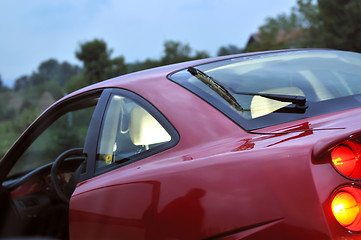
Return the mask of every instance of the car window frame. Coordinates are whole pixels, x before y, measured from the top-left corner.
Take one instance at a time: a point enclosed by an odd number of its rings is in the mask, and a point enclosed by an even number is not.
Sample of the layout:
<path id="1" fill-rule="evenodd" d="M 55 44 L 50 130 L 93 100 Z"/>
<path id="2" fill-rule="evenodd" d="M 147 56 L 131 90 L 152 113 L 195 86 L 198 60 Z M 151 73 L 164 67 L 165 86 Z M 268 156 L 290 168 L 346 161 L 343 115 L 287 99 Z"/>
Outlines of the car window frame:
<path id="1" fill-rule="evenodd" d="M 135 162 L 172 148 L 177 145 L 180 139 L 180 135 L 176 129 L 160 110 L 147 100 L 135 92 L 121 88 L 109 88 L 105 89 L 100 100 L 102 102 L 98 102 L 99 108 L 102 107 L 101 116 L 95 116 L 95 121 L 91 123 L 98 130 L 91 132 L 87 138 L 85 146 L 87 153 L 93 157 L 88 157 L 86 174 L 82 175 L 80 178 L 81 181 L 94 177 Z M 150 113 L 162 126 L 168 133 L 171 137 L 170 141 L 130 157 L 129 161 L 118 164 L 110 164 L 110 165 L 100 169 L 96 169 L 96 156 L 99 145 L 104 119 L 106 115 L 106 111 L 110 103 L 110 101 L 113 95 L 125 97 L 130 99 Z M 93 126 L 89 126 L 90 130 Z M 96 139 L 96 141 L 92 141 L 92 139 Z M 99 110 L 98 114 L 100 114 Z"/>
<path id="2" fill-rule="evenodd" d="M 204 90 L 210 88 L 205 85 L 201 88 L 187 81 L 194 76 L 189 72 L 187 68 L 182 68 L 167 75 L 167 79 L 189 91 L 209 104 L 245 131 L 249 133 L 258 133 L 262 129 L 309 118 L 316 117 L 327 114 L 332 114 L 341 111 L 359 108 L 361 100 L 361 94 L 352 95 L 334 98 L 316 102 L 310 101 L 306 99 L 308 107 L 304 113 L 287 113 L 275 112 L 253 119 L 249 119 L 241 118 L 235 110 L 231 108 L 229 104 L 219 96 L 213 97 Z M 227 59 L 216 60 L 192 66 L 204 72 L 213 69 L 208 66 L 213 65 L 218 67 L 227 65 L 224 63 L 233 61 L 244 62 L 254 59 L 261 58 L 268 55 L 273 55 L 295 53 L 303 52 L 307 51 L 312 52 L 333 51 L 338 52 L 338 50 L 315 49 L 315 50 L 308 49 L 304 50 L 295 50 L 279 51 L 264 53 L 257 53 L 253 55 L 246 55 L 231 57 Z"/>
<path id="3" fill-rule="evenodd" d="M 95 108 L 88 129 L 85 140 L 84 147 L 84 152 L 88 157 L 92 156 L 86 152 L 86 146 L 90 128 L 90 126 L 95 124 L 93 117 L 98 115 L 101 109 L 98 105 L 101 100 L 103 89 L 97 89 L 78 94 L 60 101 L 48 109 L 44 112 L 36 119 L 33 122 L 22 134 L 15 142 L 13 145 L 3 157 L 0 162 L 0 184 L 6 179 L 7 175 L 20 157 L 39 136 L 60 117 L 70 111 L 78 102 L 83 101 L 91 100 L 99 98 L 98 102 L 95 104 Z"/>

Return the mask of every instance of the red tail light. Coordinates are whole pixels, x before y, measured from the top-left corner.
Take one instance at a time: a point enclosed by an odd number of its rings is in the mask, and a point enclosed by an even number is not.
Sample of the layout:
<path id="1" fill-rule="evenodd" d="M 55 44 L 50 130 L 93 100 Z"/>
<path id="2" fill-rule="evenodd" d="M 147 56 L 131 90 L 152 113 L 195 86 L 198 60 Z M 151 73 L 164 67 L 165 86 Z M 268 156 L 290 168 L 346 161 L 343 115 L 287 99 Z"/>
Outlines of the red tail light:
<path id="1" fill-rule="evenodd" d="M 335 217 L 338 222 L 343 226 L 348 226 L 354 222 L 360 212 L 360 207 L 357 202 L 355 198 L 350 193 L 344 192 L 339 192 L 334 198 L 332 202 L 332 210 Z"/>
<path id="2" fill-rule="evenodd" d="M 334 194 L 331 205 L 332 212 L 335 218 L 341 225 L 349 230 L 354 231 L 361 231 L 361 190 L 357 188 L 353 187 L 343 187 Z"/>
<path id="3" fill-rule="evenodd" d="M 361 164 L 359 160 L 361 151 L 361 147 L 358 143 L 352 142 L 345 142 L 341 144 L 332 149 L 331 154 L 332 163 L 339 172 L 348 177 L 355 178 L 361 178 L 361 171 L 360 164 Z"/>

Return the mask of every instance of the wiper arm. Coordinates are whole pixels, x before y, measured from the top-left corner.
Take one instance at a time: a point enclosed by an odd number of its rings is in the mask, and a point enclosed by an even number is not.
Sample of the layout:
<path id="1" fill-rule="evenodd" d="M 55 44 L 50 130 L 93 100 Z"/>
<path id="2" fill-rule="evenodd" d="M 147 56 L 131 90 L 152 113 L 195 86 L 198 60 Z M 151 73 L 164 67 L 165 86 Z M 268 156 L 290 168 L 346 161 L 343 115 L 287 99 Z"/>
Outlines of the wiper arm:
<path id="1" fill-rule="evenodd" d="M 231 88 L 229 88 L 229 91 L 236 94 L 243 95 L 259 96 L 275 100 L 282 102 L 290 102 L 299 106 L 305 106 L 306 102 L 306 98 L 303 96 L 286 95 L 282 94 L 275 94 L 259 93 L 255 93 L 239 92 Z"/>
<path id="2" fill-rule="evenodd" d="M 189 67 L 188 70 L 189 72 L 211 88 L 213 90 L 216 92 L 228 102 L 236 109 L 240 111 L 246 111 L 240 105 L 230 92 L 239 95 L 244 95 L 259 96 L 270 99 L 282 102 L 289 102 L 295 105 L 283 107 L 275 112 L 283 112 L 288 113 L 286 112 L 299 113 L 305 113 L 305 111 L 308 107 L 306 104 L 306 98 L 303 96 L 288 95 L 280 94 L 256 93 L 242 92 L 237 91 L 229 87 L 222 85 L 215 81 L 212 77 L 197 69 L 193 67 Z M 229 98 L 228 101 L 225 97 Z"/>
<path id="3" fill-rule="evenodd" d="M 203 72 L 193 67 L 189 67 L 188 70 L 191 74 L 204 83 L 214 91 L 225 100 L 234 108 L 239 111 L 244 111 L 244 110 L 241 106 L 233 96 L 233 95 L 229 93 L 227 89 L 223 86 L 215 81 L 211 76 L 209 76 Z"/>
<path id="4" fill-rule="evenodd" d="M 305 113 L 305 112 L 308 107 L 306 104 L 306 98 L 303 96 L 288 95 L 280 94 L 257 93 L 240 92 L 236 91 L 229 87 L 229 91 L 235 94 L 244 95 L 258 96 L 278 101 L 287 103 L 289 102 L 293 104 L 291 105 L 285 106 L 279 109 L 274 111 L 274 112 L 285 113 L 298 113 L 302 114 Z"/>

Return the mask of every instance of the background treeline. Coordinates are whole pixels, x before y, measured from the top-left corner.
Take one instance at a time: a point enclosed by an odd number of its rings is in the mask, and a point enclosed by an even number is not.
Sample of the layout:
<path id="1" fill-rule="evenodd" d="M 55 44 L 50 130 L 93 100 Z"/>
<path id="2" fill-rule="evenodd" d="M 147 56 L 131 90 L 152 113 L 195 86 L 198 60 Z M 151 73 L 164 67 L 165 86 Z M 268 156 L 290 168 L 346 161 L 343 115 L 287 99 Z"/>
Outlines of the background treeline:
<path id="1" fill-rule="evenodd" d="M 164 65 L 196 59 L 209 57 L 208 53 L 204 51 L 195 51 L 187 44 L 175 41 L 165 41 L 163 52 L 159 59 L 148 59 L 133 63 L 127 63 L 123 56 L 112 57 L 112 50 L 107 46 L 106 42 L 100 39 L 96 39 L 80 44 L 75 54 L 77 58 L 82 62 L 82 66 L 73 65 L 67 62 L 60 62 L 55 59 L 50 59 L 40 63 L 36 71 L 29 75 L 23 75 L 16 79 L 13 88 L 9 88 L 3 85 L 0 76 L 0 135 L 4 137 L 0 140 L 0 157 L 2 157 L 16 139 L 37 116 L 49 106 L 57 100 L 69 93 L 88 85 L 114 77 L 128 73 Z M 238 47 L 231 45 L 222 48 L 220 53 L 225 52 L 225 50 L 227 54 L 243 52 Z"/>
<path id="2" fill-rule="evenodd" d="M 250 40 L 247 45 L 246 51 L 253 51 L 277 49 L 290 48 L 327 48 L 352 51 L 361 52 L 361 0 L 298 0 L 296 5 L 289 14 L 281 14 L 274 18 L 267 18 L 265 24 L 259 27 L 259 33 L 251 36 Z"/>
<path id="3" fill-rule="evenodd" d="M 210 57 L 209 53 L 192 49 L 188 44 L 176 41 L 165 41 L 162 53 L 158 59 L 149 58 L 141 61 L 131 63 L 127 62 L 124 56 L 112 56 L 112 51 L 102 39 L 95 39 L 81 44 L 74 54 L 83 66 L 74 65 L 67 62 L 60 62 L 55 59 L 49 59 L 40 63 L 36 71 L 28 75 L 23 75 L 16 79 L 13 88 L 4 86 L 0 75 L 0 133 L 3 137 L 0 142 L 0 157 L 4 154 L 15 140 L 23 131 L 45 108 L 64 95 L 87 85 L 128 73 L 164 65 L 196 59 Z M 361 0 L 298 0 L 295 7 L 288 13 L 281 14 L 275 17 L 267 18 L 264 25 L 260 26 L 257 33 L 251 35 L 246 45 L 241 47 L 234 45 L 221 46 L 217 52 L 218 56 L 254 51 L 290 48 L 329 48 L 361 52 Z"/>

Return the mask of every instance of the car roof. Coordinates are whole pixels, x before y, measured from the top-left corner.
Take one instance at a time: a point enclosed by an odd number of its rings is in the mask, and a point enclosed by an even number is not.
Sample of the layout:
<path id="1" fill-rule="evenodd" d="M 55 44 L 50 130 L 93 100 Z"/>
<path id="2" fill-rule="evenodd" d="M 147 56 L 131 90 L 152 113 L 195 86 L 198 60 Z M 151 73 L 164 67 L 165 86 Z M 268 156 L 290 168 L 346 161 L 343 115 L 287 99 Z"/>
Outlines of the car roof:
<path id="1" fill-rule="evenodd" d="M 282 52 L 297 51 L 305 49 L 289 49 L 285 50 L 279 50 L 259 52 L 246 53 L 231 55 L 208 58 L 197 60 L 190 61 L 169 65 L 158 67 L 127 74 L 110 79 L 85 87 L 74 92 L 66 96 L 62 100 L 86 92 L 98 89 L 111 88 L 121 88 L 130 84 L 135 81 L 139 82 L 143 80 L 149 81 L 155 78 L 166 78 L 170 74 L 188 67 L 213 62 L 229 59 L 268 53 Z"/>

